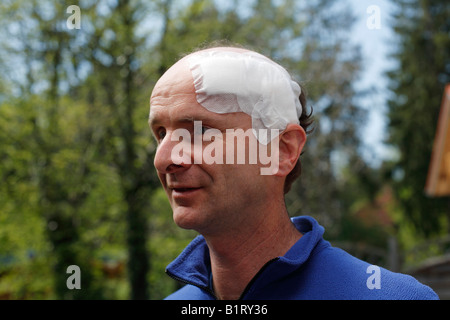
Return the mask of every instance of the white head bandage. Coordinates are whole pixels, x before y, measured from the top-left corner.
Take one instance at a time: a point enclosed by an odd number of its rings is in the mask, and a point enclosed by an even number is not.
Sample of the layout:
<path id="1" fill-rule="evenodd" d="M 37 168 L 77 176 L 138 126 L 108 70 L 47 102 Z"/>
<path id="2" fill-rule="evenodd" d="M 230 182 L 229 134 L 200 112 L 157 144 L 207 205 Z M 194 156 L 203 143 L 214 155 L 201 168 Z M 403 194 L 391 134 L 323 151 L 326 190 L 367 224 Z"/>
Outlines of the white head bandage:
<path id="1" fill-rule="evenodd" d="M 249 51 L 242 52 L 228 51 L 216 51 L 212 50 L 195 53 L 187 59 L 194 81 L 197 101 L 209 111 L 221 114 L 225 113 L 244 112 L 252 117 L 252 129 L 261 144 L 267 144 L 277 135 L 269 135 L 274 131 L 268 130 L 267 134 L 259 135 L 259 129 L 277 129 L 279 131 L 283 131 L 289 123 L 299 124 L 299 120 L 302 110 L 302 106 L 299 100 L 299 96 L 301 92 L 300 86 L 293 80 L 285 69 L 266 57 L 257 53 Z"/>

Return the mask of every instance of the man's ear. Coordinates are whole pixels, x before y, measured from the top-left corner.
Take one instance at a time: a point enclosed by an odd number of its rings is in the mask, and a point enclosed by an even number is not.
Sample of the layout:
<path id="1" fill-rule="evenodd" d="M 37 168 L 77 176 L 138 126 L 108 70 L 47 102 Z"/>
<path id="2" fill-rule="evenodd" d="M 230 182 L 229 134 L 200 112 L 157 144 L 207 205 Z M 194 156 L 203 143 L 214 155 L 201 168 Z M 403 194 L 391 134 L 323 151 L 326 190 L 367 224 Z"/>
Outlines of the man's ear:
<path id="1" fill-rule="evenodd" d="M 294 168 L 306 142 L 306 134 L 304 130 L 300 125 L 296 124 L 289 124 L 284 131 L 280 134 L 279 139 L 279 167 L 278 172 L 274 175 L 279 176 L 287 176 Z"/>

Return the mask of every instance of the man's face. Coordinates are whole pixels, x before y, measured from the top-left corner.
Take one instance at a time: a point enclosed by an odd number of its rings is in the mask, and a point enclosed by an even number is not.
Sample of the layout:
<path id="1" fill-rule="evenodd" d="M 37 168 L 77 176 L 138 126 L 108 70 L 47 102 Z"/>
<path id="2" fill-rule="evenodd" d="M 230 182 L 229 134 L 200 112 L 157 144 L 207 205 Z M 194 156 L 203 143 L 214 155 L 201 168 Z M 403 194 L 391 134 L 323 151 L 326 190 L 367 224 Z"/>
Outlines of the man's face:
<path id="1" fill-rule="evenodd" d="M 245 220 L 253 218 L 243 213 L 250 207 L 254 208 L 263 207 L 267 201 L 268 177 L 260 174 L 261 164 L 249 164 L 249 160 L 242 164 L 236 162 L 232 164 L 218 163 L 205 164 L 204 158 L 199 164 L 198 153 L 189 152 L 183 162 L 175 165 L 173 150 L 182 143 L 187 143 L 173 138 L 180 132 L 189 132 L 191 137 L 191 143 L 193 147 L 195 137 L 200 138 L 207 129 L 215 129 L 222 134 L 216 137 L 214 143 L 223 147 L 223 158 L 229 152 L 237 152 L 236 145 L 227 142 L 227 129 L 242 129 L 246 132 L 250 132 L 252 124 L 251 117 L 244 113 L 217 114 L 209 111 L 203 107 L 197 102 L 192 77 L 185 61 L 181 60 L 168 71 L 157 83 L 152 93 L 149 123 L 158 144 L 154 162 L 159 178 L 168 196 L 173 212 L 174 221 L 182 228 L 194 229 L 203 234 L 211 233 L 229 232 L 240 225 L 245 225 Z M 194 133 L 194 121 L 201 121 L 202 128 Z M 213 142 L 207 141 L 202 141 L 201 145 L 202 151 Z M 247 135 L 249 140 L 257 140 L 253 135 Z"/>

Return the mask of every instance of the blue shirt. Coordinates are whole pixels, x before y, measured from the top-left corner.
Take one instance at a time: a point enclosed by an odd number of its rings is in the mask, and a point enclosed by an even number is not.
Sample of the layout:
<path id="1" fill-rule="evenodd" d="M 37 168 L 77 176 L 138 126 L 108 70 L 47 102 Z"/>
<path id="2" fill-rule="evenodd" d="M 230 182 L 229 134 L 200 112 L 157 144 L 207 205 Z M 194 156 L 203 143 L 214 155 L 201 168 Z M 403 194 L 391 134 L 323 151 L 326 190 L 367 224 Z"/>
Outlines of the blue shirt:
<path id="1" fill-rule="evenodd" d="M 427 286 L 420 283 L 411 276 L 393 272 L 358 259 L 338 248 L 332 247 L 329 242 L 323 239 L 324 228 L 313 218 L 306 216 L 291 219 L 295 226 L 303 235 L 285 255 L 271 260 L 265 264 L 249 283 L 240 298 L 244 300 L 264 300 L 333 299 L 347 300 L 356 299 L 370 300 L 374 299 L 393 300 L 439 299 L 437 295 Z M 167 297 L 166 300 L 211 300 L 216 299 L 211 284 L 212 279 L 209 252 L 205 239 L 201 236 L 197 236 L 173 262 L 167 267 L 166 272 L 169 276 L 186 284 L 184 287 Z"/>

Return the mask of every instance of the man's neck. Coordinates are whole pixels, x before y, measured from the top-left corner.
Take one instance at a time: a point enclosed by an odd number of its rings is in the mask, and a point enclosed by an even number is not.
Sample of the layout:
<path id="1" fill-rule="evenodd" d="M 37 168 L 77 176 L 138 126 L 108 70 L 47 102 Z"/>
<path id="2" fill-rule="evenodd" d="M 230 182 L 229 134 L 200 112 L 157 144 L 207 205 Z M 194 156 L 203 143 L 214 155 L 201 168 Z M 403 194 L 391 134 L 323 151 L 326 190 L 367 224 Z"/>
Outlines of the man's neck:
<path id="1" fill-rule="evenodd" d="M 224 237 L 205 237 L 210 251 L 212 273 L 213 277 L 213 285 L 215 293 L 218 299 L 229 300 L 234 300 L 239 299 L 248 284 L 252 279 L 267 262 L 272 259 L 283 255 L 301 238 L 301 234 L 294 226 L 291 222 L 287 215 L 276 219 L 264 219 L 257 224 L 247 227 L 244 232 L 238 233 Z"/>

